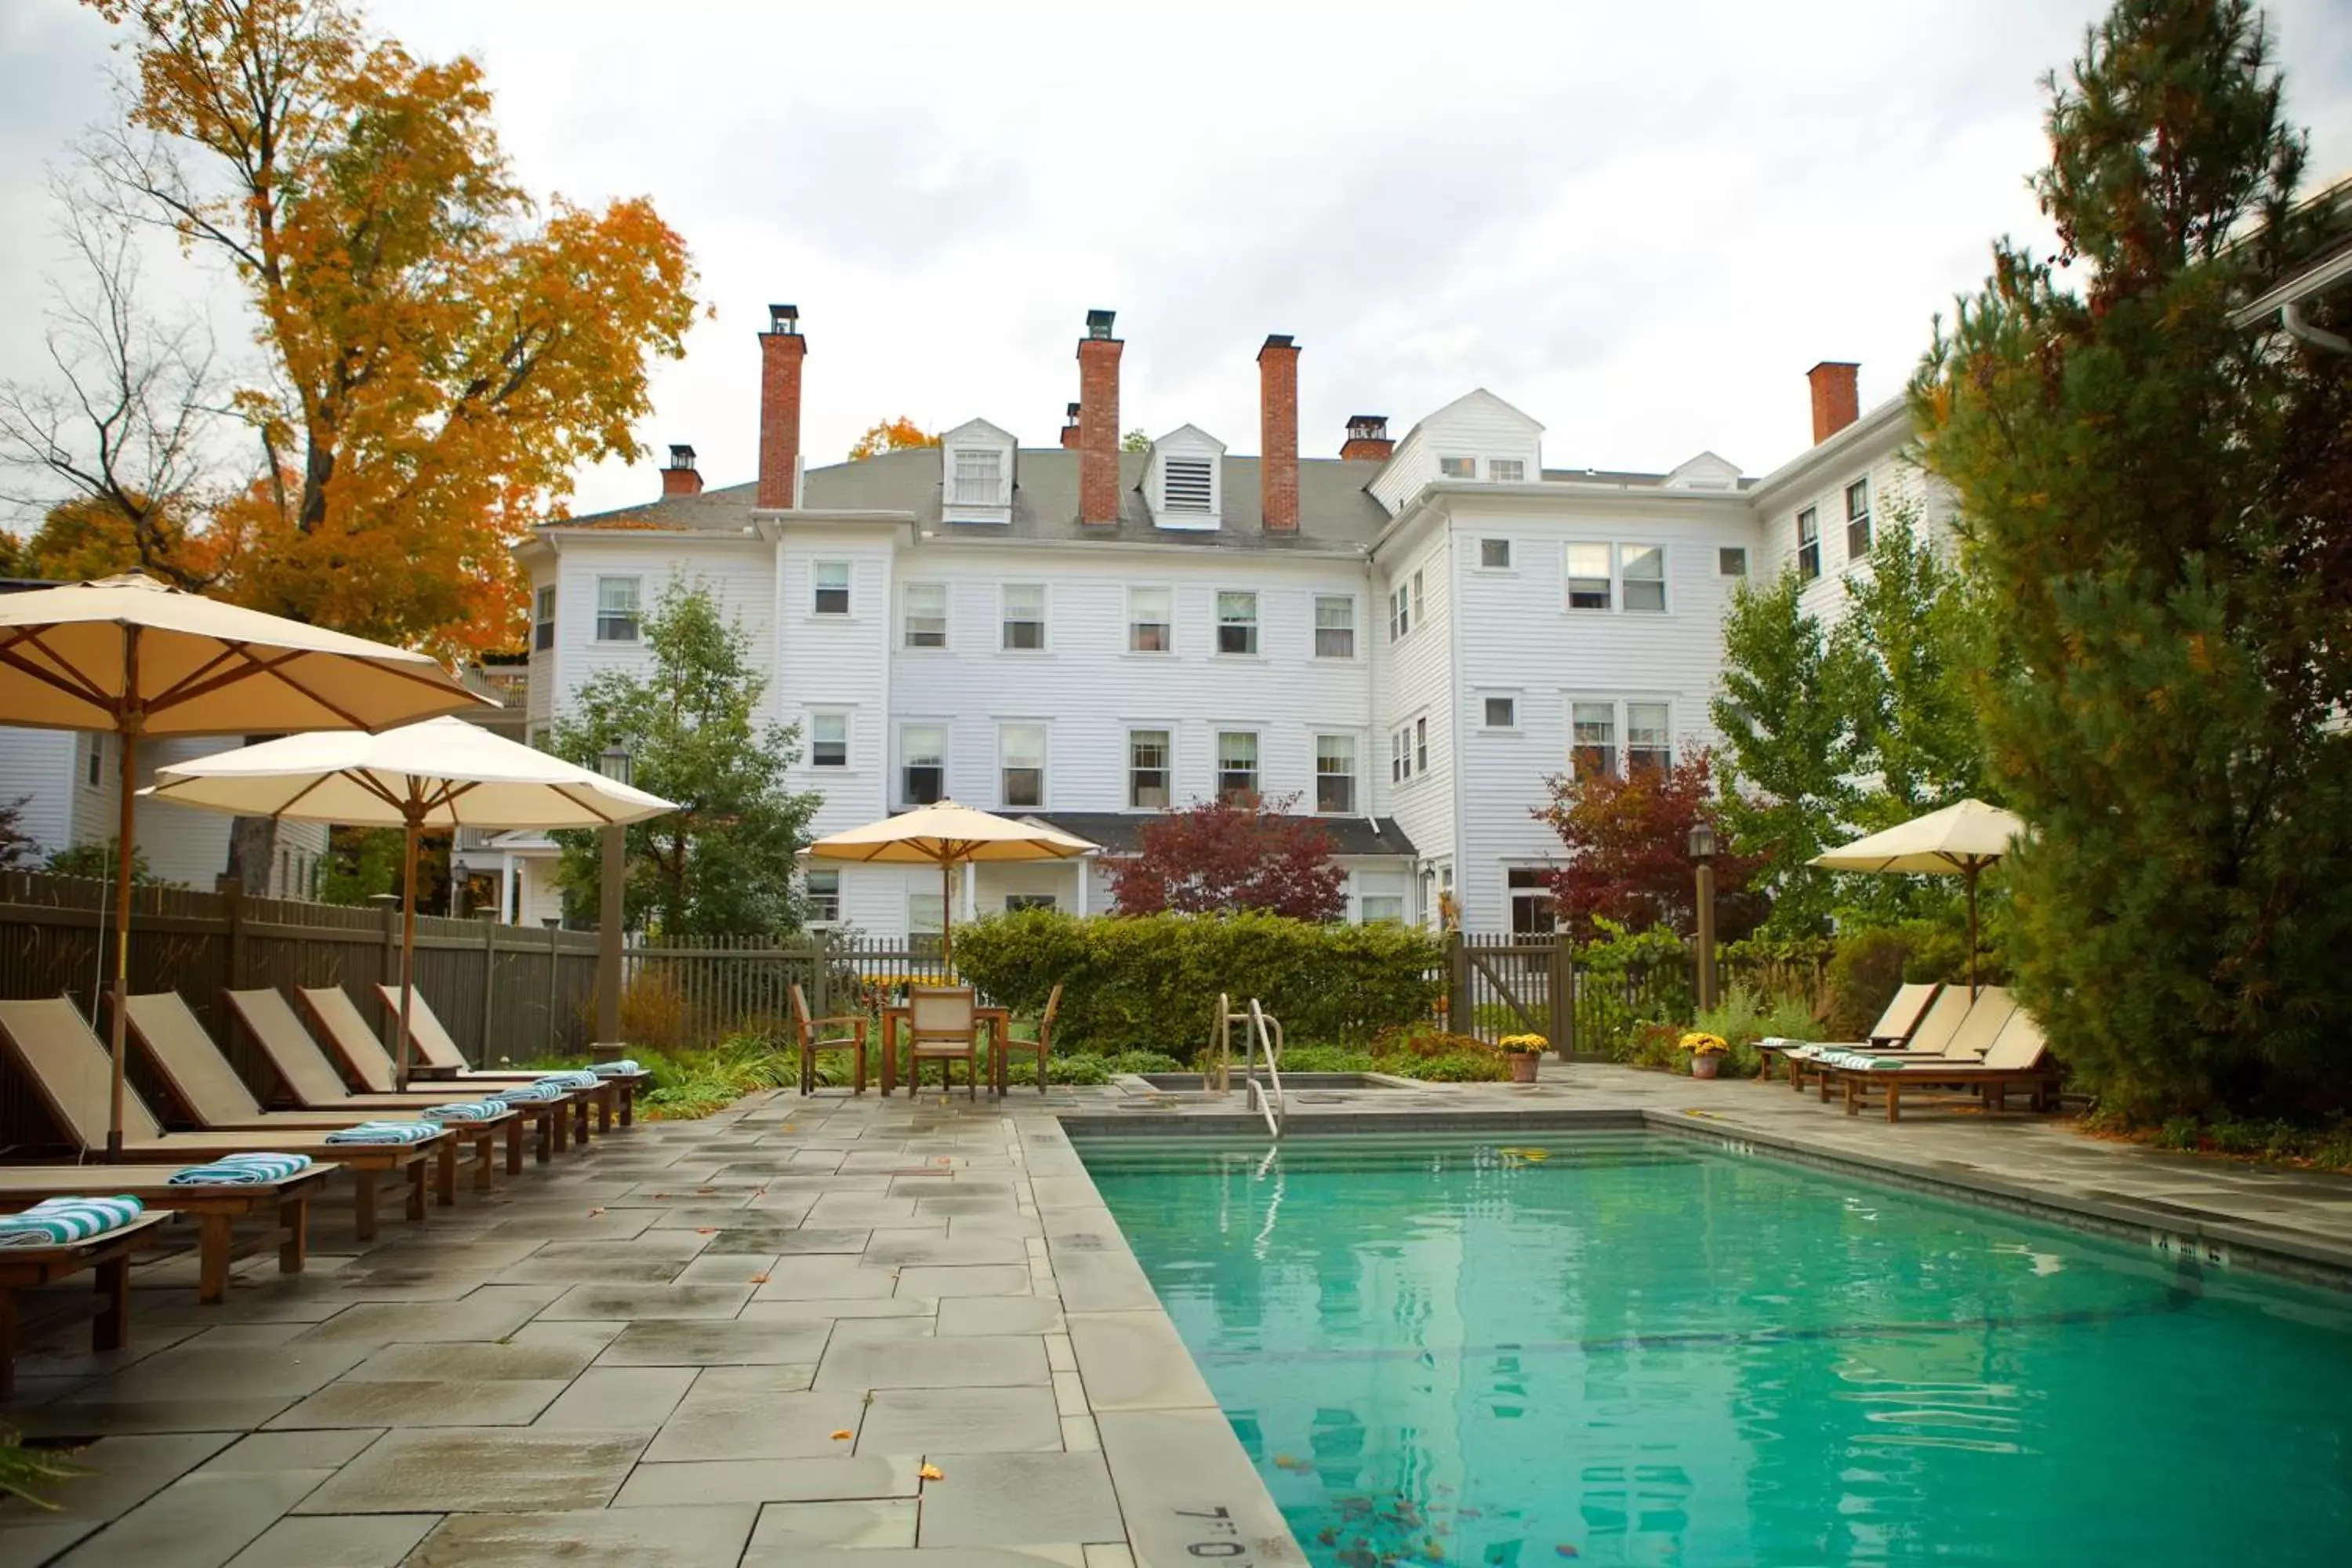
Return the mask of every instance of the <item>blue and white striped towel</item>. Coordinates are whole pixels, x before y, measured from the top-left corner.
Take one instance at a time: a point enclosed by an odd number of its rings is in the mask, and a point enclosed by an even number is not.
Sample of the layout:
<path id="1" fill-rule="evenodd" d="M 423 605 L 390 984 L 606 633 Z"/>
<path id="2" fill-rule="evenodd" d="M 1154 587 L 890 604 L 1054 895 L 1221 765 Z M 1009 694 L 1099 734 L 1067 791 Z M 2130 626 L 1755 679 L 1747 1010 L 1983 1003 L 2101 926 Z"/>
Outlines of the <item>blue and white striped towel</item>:
<path id="1" fill-rule="evenodd" d="M 616 1060 L 593 1063 L 584 1070 L 600 1079 L 612 1077 L 640 1076 L 644 1070 L 634 1058 L 623 1058 Z"/>
<path id="2" fill-rule="evenodd" d="M 509 1108 L 496 1099 L 487 1099 L 479 1100 L 450 1103 L 426 1108 L 420 1114 L 427 1119 L 443 1121 L 475 1122 L 491 1121 L 508 1113 Z"/>
<path id="3" fill-rule="evenodd" d="M 58 1197 L 44 1200 L 19 1214 L 0 1215 L 0 1248 L 37 1248 L 72 1245 L 130 1224 L 141 1215 L 143 1206 L 136 1197 L 123 1196 Z"/>
<path id="4" fill-rule="evenodd" d="M 392 1145 L 422 1142 L 438 1134 L 443 1131 L 437 1122 L 422 1120 L 409 1122 L 373 1121 L 328 1133 L 322 1142 L 331 1145 Z"/>
<path id="5" fill-rule="evenodd" d="M 545 1103 L 563 1099 L 570 1091 L 566 1087 L 543 1081 L 528 1085 L 517 1086 L 499 1090 L 489 1098 L 506 1102 Z"/>
<path id="6" fill-rule="evenodd" d="M 566 1070 L 544 1075 L 535 1081 L 543 1084 L 552 1084 L 567 1090 L 576 1089 L 593 1089 L 602 1082 L 593 1071 L 580 1070 Z"/>
<path id="7" fill-rule="evenodd" d="M 214 1163 L 183 1169 L 167 1178 L 167 1184 L 190 1186 L 207 1185 L 264 1185 L 309 1168 L 314 1162 L 305 1154 L 257 1152 L 230 1155 Z"/>

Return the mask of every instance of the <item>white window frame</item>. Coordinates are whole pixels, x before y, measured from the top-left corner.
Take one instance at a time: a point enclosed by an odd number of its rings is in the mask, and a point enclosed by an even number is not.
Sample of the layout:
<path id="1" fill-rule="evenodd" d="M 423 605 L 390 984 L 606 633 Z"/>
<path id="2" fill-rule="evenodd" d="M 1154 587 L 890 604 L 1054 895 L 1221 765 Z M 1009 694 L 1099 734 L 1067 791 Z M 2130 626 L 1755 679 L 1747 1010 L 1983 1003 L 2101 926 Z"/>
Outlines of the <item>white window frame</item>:
<path id="1" fill-rule="evenodd" d="M 1526 460 L 1519 458 L 1489 458 L 1487 461 L 1487 473 L 1490 482 L 1502 483 L 1525 483 Z M 1501 471 L 1507 466 L 1509 472 Z"/>
<path id="2" fill-rule="evenodd" d="M 596 579 L 596 612 L 595 640 L 600 643 L 639 643 L 642 639 L 643 608 L 642 577 L 638 575 L 599 575 Z M 625 610 L 606 608 L 607 587 L 626 584 L 629 590 L 629 604 Z M 609 625 L 626 622 L 625 632 L 608 629 Z"/>
<path id="3" fill-rule="evenodd" d="M 1818 511 L 1816 506 L 1807 506 L 1797 512 L 1794 523 L 1797 544 L 1795 558 L 1801 583 L 1811 583 L 1820 579 L 1822 571 Z"/>
<path id="4" fill-rule="evenodd" d="M 1844 499 L 1846 516 L 1846 548 L 1849 561 L 1859 561 L 1869 554 L 1875 542 L 1871 478 L 1865 475 L 1844 487 Z M 1856 545 L 1855 535 L 1857 528 L 1861 531 L 1861 542 Z"/>
<path id="5" fill-rule="evenodd" d="M 1312 597 L 1312 613 L 1314 617 L 1312 658 L 1328 661 L 1352 661 L 1359 657 L 1357 634 L 1360 616 L 1358 601 L 1355 595 L 1347 594 L 1314 594 Z M 1328 631 L 1334 632 L 1344 631 L 1347 638 L 1347 652 L 1326 653 L 1323 647 L 1324 634 Z M 1327 626 L 1324 623 L 1324 610 L 1327 605 L 1344 605 L 1347 618 L 1344 626 Z"/>
<path id="6" fill-rule="evenodd" d="M 943 581 L 919 580 L 900 584 L 900 647 L 915 652 L 942 652 L 950 647 L 952 595 L 950 584 Z M 915 624 L 917 617 L 913 605 L 914 595 L 919 592 L 928 593 L 935 590 L 939 595 L 937 617 L 927 615 L 922 617 L 926 621 L 936 618 L 938 642 L 918 644 L 912 640 L 917 634 Z M 923 635 L 935 635 L 927 629 Z"/>
<path id="7" fill-rule="evenodd" d="M 1216 629 L 1215 649 L 1218 657 L 1228 658 L 1255 658 L 1261 654 L 1262 603 L 1260 593 L 1254 589 L 1218 589 L 1213 592 L 1213 605 Z M 1247 598 L 1249 616 L 1246 620 L 1227 621 L 1225 601 L 1229 598 Z M 1240 649 L 1227 649 L 1225 633 L 1228 626 L 1244 628 L 1247 647 Z"/>
<path id="8" fill-rule="evenodd" d="M 1430 771 L 1427 716 L 1417 715 L 1413 722 L 1415 762 L 1416 771 L 1424 775 Z"/>
<path id="9" fill-rule="evenodd" d="M 821 929 L 839 924 L 841 921 L 841 870 L 836 868 L 813 868 L 803 871 L 803 895 L 809 926 Z M 820 893 L 819 879 L 824 879 L 830 888 L 829 893 Z M 831 913 L 821 913 L 825 902 L 829 902 Z"/>
<path id="10" fill-rule="evenodd" d="M 1405 922 L 1407 900 L 1404 894 L 1359 894 L 1357 924 L 1388 923 L 1402 924 Z M 1393 912 L 1388 912 L 1386 909 L 1376 914 L 1372 907 L 1376 902 L 1384 906 L 1393 906 Z"/>
<path id="11" fill-rule="evenodd" d="M 1663 752 L 1663 761 L 1657 763 L 1661 772 L 1671 771 L 1675 762 L 1675 750 L 1672 701 L 1663 699 L 1635 697 L 1627 699 L 1621 704 L 1622 721 L 1621 725 L 1622 764 L 1626 776 L 1631 776 L 1635 770 L 1635 744 L 1632 714 L 1635 708 L 1654 708 L 1662 716 L 1657 732 L 1663 737 L 1663 745 L 1641 748 L 1644 755 Z"/>
<path id="12" fill-rule="evenodd" d="M 998 800 L 1006 811 L 1041 811 L 1047 808 L 1050 768 L 1050 726 L 1042 720 L 1013 720 L 999 721 L 997 736 Z M 1012 757 L 1009 743 L 1014 731 L 1034 731 L 1036 742 L 1035 765 L 1035 800 L 1032 802 L 1014 802 L 1011 786 Z"/>
<path id="13" fill-rule="evenodd" d="M 1125 730 L 1125 750 L 1126 808 L 1130 811 L 1157 811 L 1173 808 L 1177 727 L 1174 723 L 1131 725 Z M 1137 737 L 1152 734 L 1160 738 L 1160 792 L 1162 798 L 1158 805 L 1144 805 L 1138 801 L 1137 777 L 1139 771 L 1136 758 Z"/>
<path id="14" fill-rule="evenodd" d="M 808 766 L 831 773 L 843 773 L 849 768 L 854 729 L 851 710 L 836 708 L 810 709 L 808 716 Z M 841 749 L 840 762 L 827 763 L 821 760 L 818 749 L 821 744 L 830 744 L 820 735 L 820 725 L 838 721 L 841 732 L 837 742 Z"/>
<path id="15" fill-rule="evenodd" d="M 909 887 L 906 891 L 907 910 L 907 930 L 910 938 L 941 936 L 944 931 L 944 923 L 948 912 L 946 893 L 937 890 Z M 934 904 L 939 907 L 939 924 L 926 924 L 925 917 L 917 912 Z"/>
<path id="16" fill-rule="evenodd" d="M 1518 709 L 1519 695 L 1516 692 L 1487 692 L 1479 694 L 1480 709 L 1480 728 L 1486 731 L 1497 733 L 1515 732 L 1519 730 Z M 1504 722 L 1498 723 L 1495 721 L 1490 705 L 1498 702 L 1508 705 L 1508 715 Z"/>
<path id="17" fill-rule="evenodd" d="M 1664 615 L 1671 612 L 1670 562 L 1667 548 L 1663 542 L 1634 542 L 1617 544 L 1615 551 L 1617 575 L 1615 597 L 1621 613 L 1631 615 Z M 1654 552 L 1658 566 L 1657 576 L 1634 578 L 1628 574 L 1628 555 L 1643 552 Z M 1631 588 L 1635 584 L 1653 584 L 1657 585 L 1658 603 L 1655 607 L 1635 606 L 1632 602 Z"/>
<path id="18" fill-rule="evenodd" d="M 1392 645 L 1409 637 L 1418 621 L 1418 607 L 1413 601 L 1412 584 L 1416 579 L 1410 578 L 1400 581 L 1389 594 L 1389 640 Z"/>
<path id="19" fill-rule="evenodd" d="M 1313 735 L 1314 813 L 1323 816 L 1353 816 L 1359 812 L 1361 796 L 1362 748 L 1354 731 L 1319 731 Z M 1347 749 L 1348 771 L 1344 773 L 1326 772 L 1323 765 L 1325 742 L 1329 741 L 1342 742 Z M 1344 805 L 1328 805 L 1324 804 L 1322 794 L 1323 780 L 1345 778 L 1348 797 Z"/>
<path id="20" fill-rule="evenodd" d="M 905 807 L 931 803 L 919 800 L 909 787 L 908 773 L 911 752 L 908 738 L 910 731 L 936 731 L 939 738 L 937 766 L 939 773 L 939 790 L 933 800 L 948 798 L 948 771 L 951 740 L 950 727 L 945 721 L 925 720 L 908 720 L 898 722 L 896 733 L 897 742 L 892 793 L 898 804 Z"/>
<path id="21" fill-rule="evenodd" d="M 1230 771 L 1226 764 L 1226 740 L 1231 739 L 1246 739 L 1249 742 L 1249 795 L 1253 800 L 1262 800 L 1264 796 L 1264 753 L 1262 733 L 1256 729 L 1221 730 L 1215 733 L 1213 777 L 1216 798 L 1222 801 L 1232 798 L 1225 780 Z"/>
<path id="22" fill-rule="evenodd" d="M 1021 653 L 1044 653 L 1048 647 L 1049 589 L 1045 583 L 1009 583 L 1000 585 L 1000 651 Z M 1025 617 L 1015 621 L 1013 595 L 1034 591 L 1035 597 L 1034 620 Z M 1014 641 L 1014 626 L 1035 626 L 1034 646 L 1017 645 Z"/>
<path id="23" fill-rule="evenodd" d="M 1746 580 L 1749 574 L 1749 552 L 1747 546 L 1717 546 L 1717 576 L 1740 580 Z M 1738 571 L 1726 570 L 1735 557 L 1738 564 Z"/>
<path id="24" fill-rule="evenodd" d="M 1127 653 L 1154 658 L 1172 656 L 1175 650 L 1175 592 L 1171 584 L 1130 584 L 1127 591 Z M 1139 595 L 1157 595 L 1160 599 L 1158 619 L 1146 619 L 1141 616 L 1137 600 Z M 1138 647 L 1138 631 L 1145 626 L 1154 626 L 1160 628 L 1161 647 L 1154 649 Z"/>
<path id="25" fill-rule="evenodd" d="M 967 508 L 1001 508 L 1007 505 L 1005 479 L 1006 455 L 1002 447 L 992 445 L 960 445 L 950 448 L 948 462 L 950 496 L 946 504 L 950 510 Z M 976 463 L 984 458 L 989 474 L 967 479 L 963 469 L 968 459 Z"/>
<path id="26" fill-rule="evenodd" d="M 1478 557 L 1474 570 L 1500 574 L 1516 571 L 1514 541 L 1507 536 L 1486 536 L 1477 539 Z M 1500 547 L 1501 560 L 1489 560 L 1490 553 L 1496 545 Z"/>
<path id="27" fill-rule="evenodd" d="M 96 790 L 104 788 L 106 775 L 105 759 L 107 736 L 104 732 L 93 731 L 88 737 L 88 746 L 82 780 L 84 788 Z"/>
<path id="28" fill-rule="evenodd" d="M 810 615 L 829 619 L 849 619 L 854 615 L 854 563 L 847 561 L 834 560 L 812 562 Z M 839 609 L 826 609 L 824 605 L 824 595 L 836 592 L 842 596 Z M 837 584 L 825 582 L 826 574 L 837 570 L 841 578 Z"/>
<path id="29" fill-rule="evenodd" d="M 1615 554 L 1613 546 L 1604 541 L 1575 540 L 1563 542 L 1561 558 L 1563 576 L 1563 606 L 1569 613 L 1595 615 L 1613 613 L 1617 607 L 1618 598 L 1614 570 Z M 1580 605 L 1575 602 L 1579 584 L 1602 583 L 1607 595 L 1607 603 L 1601 605 Z M 1599 552 L 1603 573 L 1598 575 L 1589 571 L 1579 571 L 1574 563 L 1578 551 Z"/>
<path id="30" fill-rule="evenodd" d="M 1408 721 L 1391 731 L 1391 783 L 1395 787 L 1410 784 L 1416 775 L 1413 764 L 1412 723 Z"/>
<path id="31" fill-rule="evenodd" d="M 1506 865 L 1502 869 L 1502 888 L 1506 931 L 1518 935 L 1521 931 L 1517 907 L 1524 901 L 1542 900 L 1541 921 L 1531 924 L 1524 934 L 1549 934 L 1556 931 L 1558 918 L 1557 897 L 1549 881 L 1559 868 L 1538 864 Z M 1515 885 L 1514 879 L 1524 874 L 1543 877 L 1542 883 L 1526 887 Z"/>
<path id="32" fill-rule="evenodd" d="M 552 582 L 540 585 L 534 593 L 533 653 L 551 650 L 555 647 L 558 585 Z"/>
<path id="33" fill-rule="evenodd" d="M 1585 776 L 1577 772 L 1578 753 L 1585 744 L 1579 737 L 1579 708 L 1604 710 L 1609 730 L 1606 744 L 1607 753 L 1601 771 L 1606 777 L 1622 778 L 1623 774 L 1622 733 L 1619 700 L 1613 697 L 1580 696 L 1571 695 L 1567 701 L 1568 772 L 1571 778 Z"/>
<path id="34" fill-rule="evenodd" d="M 1474 455 L 1452 454 L 1441 454 L 1437 457 L 1438 477 L 1443 479 L 1475 479 L 1477 475 L 1477 458 Z"/>

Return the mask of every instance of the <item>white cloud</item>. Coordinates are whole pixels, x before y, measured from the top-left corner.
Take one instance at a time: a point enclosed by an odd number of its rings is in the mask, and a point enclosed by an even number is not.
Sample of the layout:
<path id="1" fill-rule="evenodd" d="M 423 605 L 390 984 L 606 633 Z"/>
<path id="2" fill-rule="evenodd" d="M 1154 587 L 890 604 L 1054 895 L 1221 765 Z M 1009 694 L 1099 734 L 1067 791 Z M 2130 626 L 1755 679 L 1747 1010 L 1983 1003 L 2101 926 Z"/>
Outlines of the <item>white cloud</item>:
<path id="1" fill-rule="evenodd" d="M 1865 403 L 1897 391 L 1937 310 L 1980 278 L 1992 235 L 2040 231 L 2023 178 L 2042 156 L 2040 75 L 2072 56 L 2098 0 L 1927 3 L 1372 5 L 803 5 L 382 0 L 374 19 L 421 54 L 478 53 L 499 96 L 500 131 L 526 184 L 582 200 L 646 192 L 691 244 L 716 315 L 656 376 L 657 414 L 636 433 L 650 449 L 690 440 L 713 483 L 749 479 L 754 467 L 757 331 L 771 300 L 797 301 L 811 344 L 804 419 L 811 461 L 832 460 L 873 419 L 905 413 L 935 428 L 982 414 L 1033 444 L 1051 443 L 1076 384 L 1072 352 L 1087 307 L 1116 307 L 1126 342 L 1123 423 L 1160 432 L 1191 420 L 1247 452 L 1257 446 L 1255 348 L 1269 331 L 1302 342 L 1302 447 L 1336 452 L 1347 414 L 1382 411 L 1402 425 L 1478 384 L 1542 419 L 1553 462 L 1661 468 L 1707 447 L 1758 472 L 1790 457 L 1809 437 L 1803 371 L 1820 358 L 1860 359 Z M 15 0 L 0 18 L 0 221 L 20 235 L 43 228 L 38 166 L 102 110 L 106 28 L 69 0 Z M 2273 6 L 2294 117 L 2313 127 L 2315 176 L 2352 170 L 2352 20 L 2331 0 Z M 652 494 L 654 473 L 611 465 L 583 477 L 581 510 Z M 38 338 L 18 311 L 0 323 L 0 373 L 25 374 Z M 38 247 L 13 245 L 0 262 L 6 299 L 37 297 Z"/>

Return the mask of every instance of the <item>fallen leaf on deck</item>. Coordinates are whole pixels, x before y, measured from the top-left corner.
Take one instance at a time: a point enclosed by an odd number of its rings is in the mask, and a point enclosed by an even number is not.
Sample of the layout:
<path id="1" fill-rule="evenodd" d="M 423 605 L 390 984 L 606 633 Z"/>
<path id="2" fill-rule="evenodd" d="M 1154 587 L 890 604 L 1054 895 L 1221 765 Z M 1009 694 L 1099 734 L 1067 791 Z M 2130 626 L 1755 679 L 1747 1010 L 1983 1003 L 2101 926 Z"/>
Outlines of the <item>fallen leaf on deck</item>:
<path id="1" fill-rule="evenodd" d="M 921 1479 L 928 1481 L 943 1480 L 943 1472 L 936 1467 L 927 1463 L 919 1469 L 919 1475 Z"/>
<path id="2" fill-rule="evenodd" d="M 595 1207 L 588 1211 L 589 1217 L 600 1216 L 607 1211 L 602 1207 Z"/>
<path id="3" fill-rule="evenodd" d="M 716 1233 L 716 1227 L 698 1227 L 697 1234 L 704 1236 L 711 1235 Z"/>
<path id="4" fill-rule="evenodd" d="M 844 1441 L 850 1440 L 854 1435 L 850 1429 L 837 1429 L 831 1434 L 832 1440 Z"/>
<path id="5" fill-rule="evenodd" d="M 770 1282 L 770 1273 L 761 1272 L 749 1277 L 748 1282 L 757 1285 L 761 1285 Z"/>

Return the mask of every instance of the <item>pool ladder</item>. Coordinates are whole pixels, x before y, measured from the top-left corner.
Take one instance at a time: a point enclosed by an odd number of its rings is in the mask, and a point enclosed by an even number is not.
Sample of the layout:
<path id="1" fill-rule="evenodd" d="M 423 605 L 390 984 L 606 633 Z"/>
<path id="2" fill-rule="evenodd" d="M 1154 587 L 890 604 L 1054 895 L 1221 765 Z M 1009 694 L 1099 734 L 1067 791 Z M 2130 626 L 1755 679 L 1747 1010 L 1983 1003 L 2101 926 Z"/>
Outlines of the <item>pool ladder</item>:
<path id="1" fill-rule="evenodd" d="M 1245 1009 L 1234 1009 L 1229 994 L 1220 994 L 1217 1005 L 1216 1037 L 1213 1044 L 1219 1090 L 1230 1089 L 1230 1033 L 1235 1023 L 1244 1026 L 1244 1083 L 1250 1104 L 1265 1118 L 1271 1138 L 1280 1140 L 1287 1116 L 1285 1094 L 1279 1075 L 1278 1059 L 1284 1037 L 1281 1023 L 1264 1010 L 1256 998 L 1248 998 Z M 1261 1082 L 1256 1073 L 1259 1052 L 1263 1050 L 1267 1081 Z"/>

